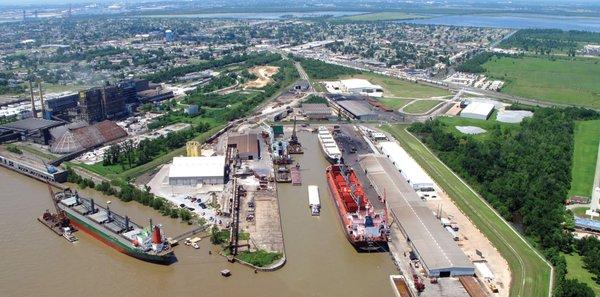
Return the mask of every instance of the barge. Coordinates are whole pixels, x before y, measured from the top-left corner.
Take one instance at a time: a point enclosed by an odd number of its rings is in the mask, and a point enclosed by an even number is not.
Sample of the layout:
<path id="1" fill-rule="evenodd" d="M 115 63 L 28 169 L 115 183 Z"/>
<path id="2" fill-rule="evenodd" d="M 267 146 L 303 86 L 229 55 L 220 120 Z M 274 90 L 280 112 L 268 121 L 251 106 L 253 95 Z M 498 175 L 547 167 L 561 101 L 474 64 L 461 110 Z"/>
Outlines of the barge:
<path id="1" fill-rule="evenodd" d="M 323 151 L 325 158 L 332 164 L 337 164 L 341 160 L 342 156 L 341 150 L 339 148 L 330 131 L 324 126 L 320 126 L 318 129 L 318 133 L 317 137 L 322 151 Z"/>

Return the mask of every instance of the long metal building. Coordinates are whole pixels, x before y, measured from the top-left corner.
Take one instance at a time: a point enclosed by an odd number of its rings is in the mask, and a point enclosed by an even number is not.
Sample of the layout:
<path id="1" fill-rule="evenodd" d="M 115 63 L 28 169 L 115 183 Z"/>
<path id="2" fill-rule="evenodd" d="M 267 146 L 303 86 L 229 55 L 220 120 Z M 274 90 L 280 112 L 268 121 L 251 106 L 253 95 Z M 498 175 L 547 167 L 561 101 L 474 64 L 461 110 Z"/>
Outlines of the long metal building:
<path id="1" fill-rule="evenodd" d="M 359 156 L 359 162 L 369 181 L 379 195 L 386 198 L 388 210 L 394 221 L 398 223 L 401 231 L 409 244 L 419 259 L 428 276 L 435 277 L 475 275 L 475 267 L 459 247 L 450 234 L 443 227 L 440 221 L 436 219 L 432 212 L 418 196 L 412 187 L 398 171 L 389 159 L 384 156 L 372 154 Z"/>

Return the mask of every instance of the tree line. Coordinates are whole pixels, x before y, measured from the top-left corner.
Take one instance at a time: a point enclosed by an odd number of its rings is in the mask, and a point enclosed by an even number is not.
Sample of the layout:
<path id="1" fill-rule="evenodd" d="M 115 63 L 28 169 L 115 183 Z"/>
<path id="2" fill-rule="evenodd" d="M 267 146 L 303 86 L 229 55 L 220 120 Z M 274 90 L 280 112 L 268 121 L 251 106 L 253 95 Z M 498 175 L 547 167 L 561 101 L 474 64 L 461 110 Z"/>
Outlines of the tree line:
<path id="1" fill-rule="evenodd" d="M 507 48 L 518 48 L 527 51 L 535 52 L 539 54 L 548 55 L 555 51 L 561 51 L 566 52 L 573 57 L 577 49 L 581 48 L 581 43 L 591 43 L 596 44 L 600 43 L 600 33 L 594 32 L 572 30 L 570 31 L 565 31 L 558 29 L 523 29 L 518 31 L 510 37 L 500 43 L 500 47 Z"/>
<path id="2" fill-rule="evenodd" d="M 159 156 L 174 149 L 184 146 L 187 141 L 197 135 L 205 132 L 210 129 L 210 125 L 206 123 L 200 123 L 192 128 L 170 133 L 165 136 L 160 136 L 154 139 L 147 139 L 141 140 L 136 146 L 131 140 L 127 140 L 118 144 L 113 144 L 103 153 L 103 166 L 120 165 L 124 168 L 131 168 L 139 166 L 149 162 Z"/>
<path id="3" fill-rule="evenodd" d="M 307 58 L 297 57 L 299 56 L 293 56 L 293 59 L 301 63 L 308 76 L 313 79 L 330 79 L 337 78 L 341 76 L 350 75 L 360 74 L 362 71 L 351 68 L 327 63 L 319 60 Z"/>
<path id="4" fill-rule="evenodd" d="M 499 53 L 486 52 L 482 52 L 477 54 L 461 63 L 456 68 L 457 71 L 471 73 L 483 73 L 487 71 L 482 65 L 494 57 L 511 57 L 511 55 Z"/>
<path id="5" fill-rule="evenodd" d="M 68 182 L 77 184 L 80 188 L 84 189 L 88 187 L 99 191 L 106 195 L 118 197 L 120 200 L 125 202 L 136 201 L 144 205 L 149 206 L 160 212 L 164 216 L 168 216 L 172 218 L 181 218 L 182 220 L 191 224 L 192 214 L 188 209 L 181 208 L 160 197 L 155 196 L 154 194 L 150 193 L 150 188 L 146 186 L 143 190 L 139 189 L 128 183 L 119 182 L 115 180 L 110 182 L 104 181 L 100 183 L 95 183 L 90 179 L 79 176 L 71 167 L 67 167 L 68 177 L 67 183 Z"/>
<path id="6" fill-rule="evenodd" d="M 557 296 L 571 296 L 568 292 L 586 290 L 587 285 L 565 280 L 566 262 L 560 252 L 572 252 L 574 245 L 574 240 L 570 231 L 564 228 L 564 224 L 572 220 L 572 215 L 565 210 L 564 203 L 571 184 L 571 173 L 574 131 L 574 120 L 600 119 L 600 113 L 580 108 L 541 108 L 536 110 L 532 118 L 524 120 L 517 129 L 507 129 L 497 125 L 488 131 L 489 137 L 483 140 L 477 140 L 469 136 L 455 136 L 445 124 L 438 120 L 430 120 L 424 123 L 415 123 L 408 129 L 414 133 L 429 147 L 454 171 L 468 182 L 505 218 L 522 227 L 523 231 L 544 253 L 557 268 L 556 283 Z"/>
<path id="7" fill-rule="evenodd" d="M 280 54 L 266 53 L 247 53 L 242 54 L 233 54 L 225 55 L 219 59 L 210 60 L 194 64 L 176 67 L 174 67 L 148 75 L 144 78 L 156 83 L 170 81 L 190 73 L 202 71 L 214 68 L 217 68 L 232 64 L 244 62 L 244 64 L 249 67 L 267 64 L 281 59 Z"/>

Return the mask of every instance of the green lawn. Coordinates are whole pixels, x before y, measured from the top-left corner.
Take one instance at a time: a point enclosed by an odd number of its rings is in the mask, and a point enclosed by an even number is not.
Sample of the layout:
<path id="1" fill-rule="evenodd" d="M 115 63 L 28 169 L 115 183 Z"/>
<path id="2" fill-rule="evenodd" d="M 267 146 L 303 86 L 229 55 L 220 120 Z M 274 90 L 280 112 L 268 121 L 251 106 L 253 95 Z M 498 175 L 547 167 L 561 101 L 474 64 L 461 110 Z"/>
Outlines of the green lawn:
<path id="1" fill-rule="evenodd" d="M 437 100 L 419 100 L 410 104 L 404 108 L 404 111 L 408 113 L 419 114 L 424 113 L 430 110 L 434 107 L 441 103 L 441 101 Z"/>
<path id="2" fill-rule="evenodd" d="M 499 122 L 495 120 L 495 114 L 492 114 L 489 120 L 483 120 L 466 118 L 458 117 L 451 117 L 447 116 L 439 117 L 438 119 L 447 126 L 446 132 L 447 131 L 458 137 L 466 135 L 456 129 L 456 126 L 474 126 L 482 128 L 489 131 L 499 126 L 502 131 L 511 130 L 517 131 L 519 128 L 519 124 L 511 123 L 507 123 Z M 470 136 L 479 140 L 483 140 L 487 138 L 490 133 L 487 132 L 479 134 Z"/>
<path id="3" fill-rule="evenodd" d="M 586 207 L 574 207 L 576 208 L 572 208 L 571 210 L 575 216 L 587 219 L 598 220 L 600 220 L 600 218 L 598 217 L 594 217 L 592 218 L 588 215 L 586 215 L 586 211 L 590 208 Z"/>
<path id="4" fill-rule="evenodd" d="M 575 279 L 581 282 L 585 283 L 593 289 L 596 295 L 596 296 L 600 296 L 600 285 L 593 280 L 594 275 L 588 271 L 584 268 L 584 264 L 581 256 L 575 253 L 570 255 L 566 254 L 564 255 L 566 259 L 568 272 L 566 276 L 567 279 Z"/>
<path id="5" fill-rule="evenodd" d="M 383 97 L 385 98 L 379 98 L 378 100 L 385 106 L 391 109 L 397 110 L 403 107 L 408 103 L 413 101 L 412 99 L 392 98 L 387 98 Z"/>
<path id="6" fill-rule="evenodd" d="M 402 146 L 423 168 L 450 197 L 454 202 L 470 219 L 476 226 L 491 242 L 508 262 L 512 275 L 512 281 L 510 289 L 510 296 L 549 296 L 551 273 L 551 267 L 537 251 L 504 220 L 476 193 L 465 183 L 459 178 L 415 137 L 405 130 L 406 125 L 383 126 L 383 128 L 394 136 Z"/>
<path id="7" fill-rule="evenodd" d="M 350 76 L 354 78 L 361 78 L 369 80 L 372 83 L 382 86 L 384 90 L 384 96 L 389 97 L 399 97 L 409 99 L 417 98 L 418 99 L 427 99 L 433 97 L 448 96 L 452 94 L 447 90 L 413 82 L 403 80 L 370 72 L 366 72 Z M 347 76 L 346 79 L 351 77 Z"/>
<path id="8" fill-rule="evenodd" d="M 378 21 L 399 20 L 414 19 L 421 18 L 425 18 L 426 16 L 416 14 L 408 13 L 397 11 L 390 11 L 388 12 L 381 12 L 362 14 L 342 17 L 341 20 L 358 21 Z"/>
<path id="9" fill-rule="evenodd" d="M 595 173 L 600 137 L 600 120 L 592 121 L 577 121 L 575 125 L 574 142 L 572 174 L 571 188 L 568 194 L 568 197 L 575 195 L 587 197 L 591 197 L 591 195 Z"/>
<path id="10" fill-rule="evenodd" d="M 528 56 L 521 58 L 511 58 L 507 57 L 493 58 L 487 62 L 483 66 L 489 76 L 506 81 L 501 92 L 513 95 L 561 104 L 568 104 L 595 108 L 600 110 L 600 59 L 586 58 L 578 58 L 572 59 L 558 58 L 554 61 L 548 58 Z"/>

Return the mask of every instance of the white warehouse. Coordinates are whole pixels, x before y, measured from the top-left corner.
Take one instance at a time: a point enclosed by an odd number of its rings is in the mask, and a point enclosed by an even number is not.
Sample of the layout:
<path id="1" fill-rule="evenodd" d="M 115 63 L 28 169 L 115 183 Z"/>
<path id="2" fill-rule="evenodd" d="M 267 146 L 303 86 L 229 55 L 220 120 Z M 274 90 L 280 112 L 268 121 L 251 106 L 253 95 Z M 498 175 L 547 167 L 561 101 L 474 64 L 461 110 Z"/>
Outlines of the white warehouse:
<path id="1" fill-rule="evenodd" d="M 416 191 L 434 191 L 434 182 L 401 146 L 395 142 L 389 141 L 379 142 L 378 146 L 381 151 L 392 163 L 413 188 Z"/>
<path id="2" fill-rule="evenodd" d="M 364 79 L 348 79 L 344 80 L 340 80 L 344 91 L 348 93 L 355 94 L 364 95 L 374 97 L 383 97 L 383 89 L 380 85 L 375 85 Z"/>
<path id="3" fill-rule="evenodd" d="M 460 114 L 461 117 L 468 118 L 476 119 L 487 120 L 493 111 L 495 106 L 491 103 L 481 102 L 472 102 L 464 108 Z"/>
<path id="4" fill-rule="evenodd" d="M 176 186 L 180 185 L 187 186 L 197 186 L 198 184 L 217 185 L 224 183 L 225 163 L 225 156 L 213 156 L 207 157 L 203 156 L 201 157 L 174 157 L 173 162 L 170 167 L 169 176 L 169 184 Z"/>

